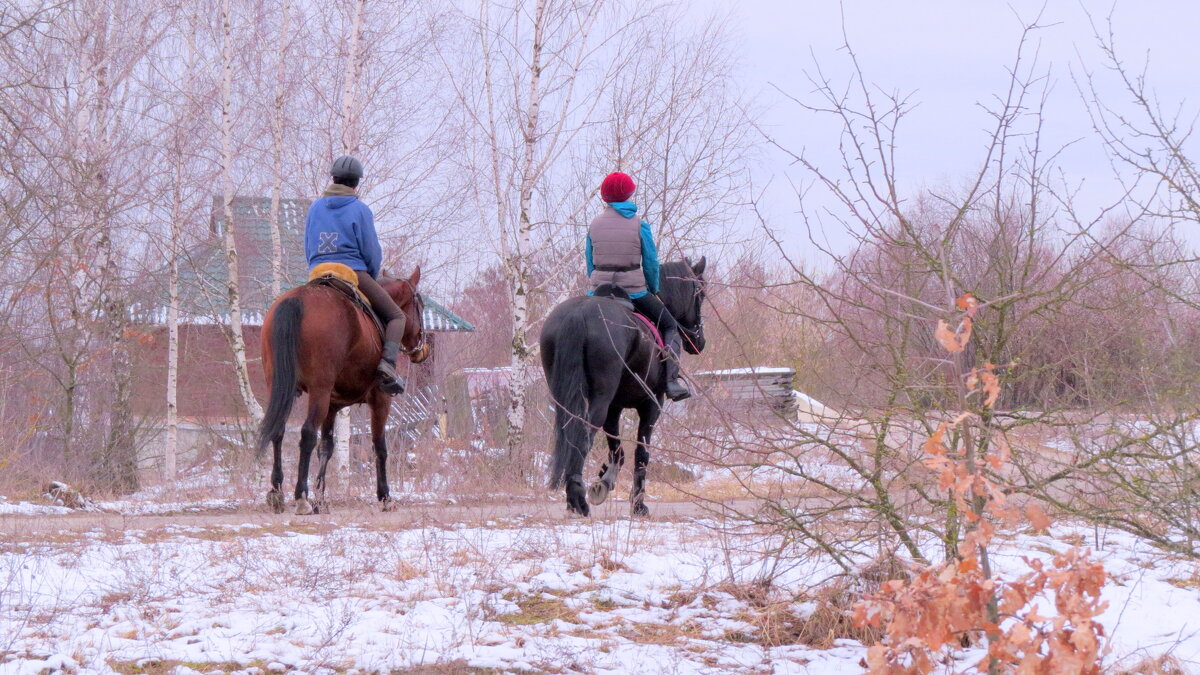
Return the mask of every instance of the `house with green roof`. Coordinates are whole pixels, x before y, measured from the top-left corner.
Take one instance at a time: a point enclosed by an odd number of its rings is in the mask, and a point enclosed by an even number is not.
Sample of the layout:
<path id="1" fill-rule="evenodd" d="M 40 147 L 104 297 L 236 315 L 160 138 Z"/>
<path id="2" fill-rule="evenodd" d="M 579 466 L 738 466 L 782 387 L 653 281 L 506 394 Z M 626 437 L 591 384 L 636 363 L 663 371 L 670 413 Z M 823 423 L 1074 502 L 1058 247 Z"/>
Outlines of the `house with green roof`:
<path id="1" fill-rule="evenodd" d="M 227 293 L 228 268 L 222 239 L 225 225 L 220 197 L 214 197 L 207 240 L 183 252 L 180 264 L 180 324 L 229 324 Z M 274 299 L 271 292 L 272 241 L 269 198 L 236 197 L 233 203 L 241 306 L 244 326 L 261 326 L 264 316 Z M 311 199 L 285 199 L 281 201 L 278 227 L 281 244 L 281 288 L 285 290 L 306 282 L 308 272 L 303 243 L 305 220 Z M 165 265 L 152 274 L 154 290 L 130 308 L 135 322 L 146 325 L 165 324 L 167 319 L 169 268 Z M 436 333 L 471 332 L 475 327 L 426 293 L 424 321 L 427 330 Z"/>

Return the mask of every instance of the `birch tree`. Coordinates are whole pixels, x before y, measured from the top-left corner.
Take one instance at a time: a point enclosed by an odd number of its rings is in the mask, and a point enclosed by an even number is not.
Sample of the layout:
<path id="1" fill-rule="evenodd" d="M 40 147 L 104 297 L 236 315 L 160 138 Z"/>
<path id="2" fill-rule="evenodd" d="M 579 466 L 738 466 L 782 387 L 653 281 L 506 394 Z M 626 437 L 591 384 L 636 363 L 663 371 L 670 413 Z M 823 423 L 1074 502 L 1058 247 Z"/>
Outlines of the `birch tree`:
<path id="1" fill-rule="evenodd" d="M 137 95 L 136 77 L 163 31 L 158 10 L 139 8 L 97 0 L 67 5 L 52 26 L 21 43 L 16 72 L 27 73 L 27 85 L 16 89 L 16 104 L 30 111 L 37 133 L 26 133 L 39 163 L 44 163 L 48 183 L 40 193 L 46 218 L 44 248 L 37 252 L 50 276 L 45 282 L 47 322 L 57 325 L 54 340 L 61 347 L 62 367 L 47 366 L 63 385 L 66 446 L 71 449 L 77 432 L 92 434 L 91 477 L 104 487 L 122 493 L 137 489 L 135 428 L 131 405 L 131 373 L 128 346 L 128 262 L 136 258 L 137 230 L 133 227 L 149 197 L 141 187 L 149 154 L 150 137 L 136 121 L 145 117 L 153 103 Z M 86 404 L 93 424 L 76 425 L 79 404 Z"/>
<path id="2" fill-rule="evenodd" d="M 341 90 L 342 99 L 340 121 L 341 135 L 341 155 L 355 155 L 359 153 L 359 117 L 356 105 L 357 94 L 360 84 L 359 79 L 362 65 L 360 60 L 365 0 L 354 0 L 349 28 L 346 36 L 347 50 L 345 63 L 342 69 L 343 79 Z M 338 412 L 334 430 L 336 445 L 333 461 L 333 475 L 345 481 L 348 471 L 348 457 L 350 449 L 350 408 L 344 408 Z"/>
<path id="3" fill-rule="evenodd" d="M 537 350 L 530 337 L 535 324 L 529 301 L 534 290 L 532 267 L 552 236 L 551 223 L 561 222 L 568 212 L 581 210 L 582 204 L 568 204 L 548 187 L 575 140 L 600 119 L 599 97 L 584 98 L 583 91 L 602 91 L 628 59 L 615 44 L 630 37 L 637 16 L 622 22 L 604 21 L 614 3 L 598 2 L 581 5 L 561 0 L 539 0 L 500 7 L 481 1 L 474 17 L 464 17 L 470 37 L 477 50 L 472 63 L 458 73 L 456 65 L 449 65 L 465 112 L 472 147 L 467 153 L 475 165 L 481 230 L 495 233 L 495 245 L 503 266 L 512 321 L 507 448 L 509 459 L 524 473 L 529 458 L 525 454 L 525 429 L 530 371 Z M 599 71 L 594 79 L 584 77 L 584 69 Z"/>
<path id="4" fill-rule="evenodd" d="M 475 50 L 468 65 L 459 65 L 453 55 L 443 55 L 466 117 L 464 138 L 469 147 L 464 156 L 472 170 L 479 228 L 491 234 L 503 268 L 511 316 L 509 397 L 507 450 L 511 460 L 524 471 L 530 371 L 537 356 L 533 336 L 552 299 L 546 293 L 578 288 L 584 224 L 599 203 L 595 199 L 600 178 L 609 171 L 647 169 L 642 194 L 665 195 L 669 185 L 672 211 L 721 182 L 735 190 L 749 142 L 734 122 L 740 109 L 729 83 L 731 70 L 727 51 L 705 59 L 706 40 L 719 37 L 713 23 L 698 32 L 685 27 L 670 29 L 682 16 L 668 3 L 625 4 L 613 0 L 582 4 L 558 0 L 533 0 L 502 7 L 481 1 L 474 16 L 462 17 Z M 657 157 L 666 157 L 669 170 L 651 170 Z M 665 209 L 668 199 L 650 199 L 657 209 Z M 699 199 L 711 211 L 716 200 Z"/>
<path id="5" fill-rule="evenodd" d="M 178 380 L 180 360 L 180 270 L 186 244 L 185 224 L 196 220 L 197 211 L 207 202 L 203 189 L 196 186 L 209 183 L 201 178 L 208 171 L 198 166 L 197 157 L 202 149 L 197 139 L 202 138 L 209 91 L 201 93 L 203 87 L 198 82 L 203 47 L 197 40 L 199 16 L 181 11 L 175 23 L 183 27 L 174 38 L 183 42 L 182 83 L 161 95 L 168 100 L 171 111 L 165 135 L 164 158 L 170 166 L 167 189 L 170 196 L 169 208 L 165 214 L 170 223 L 163 230 L 170 235 L 165 243 L 168 268 L 167 340 L 168 344 L 165 434 L 163 476 L 167 482 L 175 481 L 178 465 Z M 166 79 L 173 82 L 175 73 L 171 72 Z"/>
<path id="6" fill-rule="evenodd" d="M 287 76 L 292 39 L 292 0 L 283 0 L 275 48 L 275 62 L 271 117 L 271 165 L 273 170 L 269 214 L 269 225 L 272 246 L 271 263 L 271 297 L 277 297 L 282 292 L 282 243 L 280 231 L 281 205 L 284 178 L 284 144 L 285 104 L 288 95 Z"/>
<path id="7" fill-rule="evenodd" d="M 223 0 L 220 16 L 221 26 L 221 60 L 223 76 L 221 90 L 221 171 L 223 212 L 224 218 L 223 239 L 228 275 L 226 287 L 229 322 L 228 333 L 233 353 L 237 385 L 252 428 L 256 428 L 260 424 L 263 412 L 251 388 L 244 336 L 239 283 L 238 256 L 234 228 L 235 223 L 233 207 L 234 193 L 233 173 L 234 169 L 233 140 L 233 36 L 230 0 Z"/>

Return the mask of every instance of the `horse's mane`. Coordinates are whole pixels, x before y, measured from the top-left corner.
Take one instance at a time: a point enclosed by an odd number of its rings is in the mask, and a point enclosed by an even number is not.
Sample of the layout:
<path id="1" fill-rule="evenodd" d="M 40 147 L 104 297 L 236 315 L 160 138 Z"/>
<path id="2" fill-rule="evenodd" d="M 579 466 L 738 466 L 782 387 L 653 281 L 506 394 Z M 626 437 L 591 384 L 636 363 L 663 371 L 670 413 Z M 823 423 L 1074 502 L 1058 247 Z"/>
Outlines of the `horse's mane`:
<path id="1" fill-rule="evenodd" d="M 697 278 L 690 265 L 687 261 L 674 261 L 660 265 L 660 285 L 659 294 L 660 298 L 668 307 L 681 308 L 688 308 L 691 304 L 693 290 L 688 282 Z"/>

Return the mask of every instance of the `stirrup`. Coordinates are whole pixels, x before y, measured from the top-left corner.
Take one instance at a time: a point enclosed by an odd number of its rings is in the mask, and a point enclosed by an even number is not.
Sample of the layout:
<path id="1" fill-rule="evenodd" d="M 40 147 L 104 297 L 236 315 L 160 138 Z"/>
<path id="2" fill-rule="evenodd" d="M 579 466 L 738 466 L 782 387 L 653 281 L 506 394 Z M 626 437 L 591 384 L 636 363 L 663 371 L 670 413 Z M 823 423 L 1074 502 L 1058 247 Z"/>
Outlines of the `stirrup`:
<path id="1" fill-rule="evenodd" d="M 388 362 L 384 360 L 378 365 L 376 373 L 380 380 L 380 387 L 383 392 L 390 395 L 398 395 L 403 393 L 405 389 L 405 381 L 394 371 L 394 364 Z"/>
<path id="2" fill-rule="evenodd" d="M 666 386 L 666 396 L 673 401 L 681 401 L 691 397 L 692 394 L 688 387 L 676 379 L 668 382 Z"/>

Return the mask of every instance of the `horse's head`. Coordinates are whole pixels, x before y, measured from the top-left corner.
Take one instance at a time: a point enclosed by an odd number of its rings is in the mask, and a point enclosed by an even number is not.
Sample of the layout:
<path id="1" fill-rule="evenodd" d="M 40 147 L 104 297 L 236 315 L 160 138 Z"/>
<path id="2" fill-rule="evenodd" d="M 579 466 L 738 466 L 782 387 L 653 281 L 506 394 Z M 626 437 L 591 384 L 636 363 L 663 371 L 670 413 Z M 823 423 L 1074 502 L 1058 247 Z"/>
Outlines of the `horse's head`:
<path id="1" fill-rule="evenodd" d="M 702 257 L 696 264 L 691 264 L 689 260 L 667 263 L 660 268 L 660 297 L 667 309 L 678 322 L 683 339 L 683 347 L 689 354 L 699 354 L 704 348 L 706 343 L 703 328 L 702 305 L 706 295 L 706 282 L 704 276 L 706 265 L 706 257 Z"/>
<path id="2" fill-rule="evenodd" d="M 408 279 L 385 280 L 381 284 L 405 314 L 405 331 L 400 345 L 412 363 L 421 363 L 431 355 L 431 348 L 427 338 L 423 319 L 424 311 L 423 296 L 416 290 L 422 273 L 418 265 Z"/>

